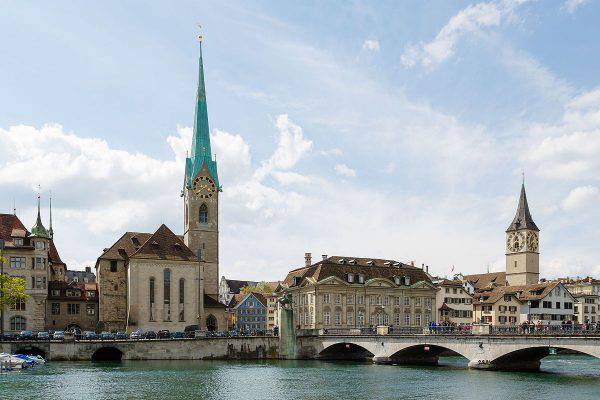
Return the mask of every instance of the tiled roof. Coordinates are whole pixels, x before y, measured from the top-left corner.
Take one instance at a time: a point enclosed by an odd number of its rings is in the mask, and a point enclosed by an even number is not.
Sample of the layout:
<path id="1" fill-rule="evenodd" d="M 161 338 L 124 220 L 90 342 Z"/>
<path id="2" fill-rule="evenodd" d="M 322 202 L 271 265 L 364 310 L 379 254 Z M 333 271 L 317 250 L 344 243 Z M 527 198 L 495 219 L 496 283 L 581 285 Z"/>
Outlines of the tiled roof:
<path id="1" fill-rule="evenodd" d="M 436 283 L 439 286 L 447 286 L 462 287 L 463 283 L 459 280 L 454 280 L 444 279 Z"/>
<path id="2" fill-rule="evenodd" d="M 54 264 L 60 264 L 65 265 L 65 264 L 61 259 L 54 242 L 52 238 L 50 241 L 48 256 L 49 255 L 50 262 Z"/>
<path id="3" fill-rule="evenodd" d="M 491 272 L 493 273 L 479 274 L 465 275 L 463 278 L 473 285 L 476 291 L 482 290 L 488 288 L 488 289 L 495 286 L 506 286 L 506 276 L 505 272 Z"/>
<path id="4" fill-rule="evenodd" d="M 231 299 L 227 307 L 230 308 L 234 308 L 246 295 L 237 293 L 239 294 L 234 294 L 234 295 Z"/>
<path id="5" fill-rule="evenodd" d="M 227 307 L 218 301 L 218 300 L 207 294 L 204 294 L 204 307 L 207 308 L 224 308 Z"/>
<path id="6" fill-rule="evenodd" d="M 163 223 L 153 235 L 146 240 L 130 257 L 133 259 L 153 259 L 186 261 L 195 260 L 197 256 L 185 244 L 180 237 L 176 235 Z"/>
<path id="7" fill-rule="evenodd" d="M 383 278 L 391 280 L 396 276 L 409 276 L 411 285 L 420 281 L 431 283 L 429 276 L 421 269 L 391 260 L 350 257 L 333 256 L 309 266 L 290 271 L 284 281 L 285 285 L 292 286 L 296 277 L 306 278 L 310 277 L 318 281 L 334 276 L 346 281 L 347 274 L 365 274 L 365 281 L 376 278 Z"/>
<path id="8" fill-rule="evenodd" d="M 98 258 L 102 259 L 121 260 L 126 260 L 142 246 L 153 234 L 148 233 L 134 232 L 126 232 L 110 247 L 104 251 L 102 255 Z"/>
<path id="9" fill-rule="evenodd" d="M 64 300 L 98 302 L 98 292 L 96 284 L 88 284 L 78 283 L 74 282 L 68 283 L 64 281 L 50 281 L 48 285 L 48 300 Z M 66 295 L 66 291 L 70 289 L 75 290 L 80 290 L 80 296 L 76 297 Z M 96 295 L 92 298 L 87 298 L 86 293 L 88 291 L 94 291 Z M 52 293 L 56 290 L 60 290 L 60 294 L 57 296 Z"/>
<path id="10" fill-rule="evenodd" d="M 496 287 L 491 290 L 487 290 L 476 293 L 474 297 L 474 304 L 492 304 L 503 298 L 504 295 L 511 295 L 518 299 L 520 302 L 541 300 L 547 297 L 554 288 L 561 283 L 554 281 L 550 282 L 544 282 L 536 284 L 528 285 L 502 286 Z"/>
<path id="11" fill-rule="evenodd" d="M 29 233 L 18 217 L 12 214 L 0 214 L 0 239 L 1 239 L 7 242 L 12 242 L 13 229 L 19 230 L 24 232 L 25 236 L 29 236 Z"/>

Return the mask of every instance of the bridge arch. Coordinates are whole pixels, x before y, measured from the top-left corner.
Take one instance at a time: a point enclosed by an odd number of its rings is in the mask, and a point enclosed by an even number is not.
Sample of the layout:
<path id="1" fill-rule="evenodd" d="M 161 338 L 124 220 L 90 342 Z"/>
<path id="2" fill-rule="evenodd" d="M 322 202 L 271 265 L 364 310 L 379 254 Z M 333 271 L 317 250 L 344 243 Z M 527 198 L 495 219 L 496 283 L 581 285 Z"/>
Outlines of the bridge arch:
<path id="1" fill-rule="evenodd" d="M 319 353 L 317 357 L 324 360 L 367 360 L 371 359 L 375 356 L 374 349 L 368 349 L 373 346 L 369 346 L 364 344 L 359 344 L 349 341 L 345 342 L 338 342 L 326 345 Z"/>
<path id="2" fill-rule="evenodd" d="M 551 349 L 572 351 L 577 353 L 591 356 L 600 359 L 600 350 L 596 347 L 560 344 L 556 346 L 548 345 L 525 346 L 505 352 L 490 361 L 491 368 L 501 370 L 538 370 L 541 364 L 541 360 L 551 354 Z"/>
<path id="3" fill-rule="evenodd" d="M 41 357 L 45 359 L 46 357 L 46 351 L 40 347 L 27 345 L 29 346 L 20 346 L 15 350 L 15 354 L 33 355 L 35 356 L 36 355 Z"/>
<path id="4" fill-rule="evenodd" d="M 451 345 L 450 346 L 446 345 L 420 343 L 418 344 L 411 344 L 405 345 L 399 344 L 387 349 L 385 361 L 390 363 L 424 365 L 438 365 L 439 357 L 445 354 L 450 355 L 456 355 L 464 358 L 470 360 L 469 355 L 463 354 L 463 350 Z"/>
<path id="5" fill-rule="evenodd" d="M 92 354 L 91 359 L 93 361 L 121 361 L 123 356 L 123 352 L 119 349 L 115 347 L 109 346 L 104 346 L 99 348 Z"/>

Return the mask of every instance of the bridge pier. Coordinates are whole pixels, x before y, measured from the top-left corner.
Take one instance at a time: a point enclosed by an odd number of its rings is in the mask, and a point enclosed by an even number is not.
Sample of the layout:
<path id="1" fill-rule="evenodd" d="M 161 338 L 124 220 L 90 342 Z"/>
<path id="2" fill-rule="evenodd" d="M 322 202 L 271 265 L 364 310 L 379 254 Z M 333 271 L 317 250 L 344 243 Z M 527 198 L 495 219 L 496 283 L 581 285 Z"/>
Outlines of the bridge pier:
<path id="1" fill-rule="evenodd" d="M 540 360 L 522 360 L 511 362 L 501 362 L 495 361 L 491 362 L 487 360 L 473 360 L 468 362 L 468 367 L 472 369 L 484 370 L 499 371 L 509 371 L 532 372 L 536 372 L 540 370 L 541 362 Z"/>
<path id="2" fill-rule="evenodd" d="M 372 362 L 379 364 L 390 364 L 407 365 L 430 366 L 437 366 L 439 362 L 439 356 L 417 355 L 410 355 L 412 356 L 392 357 L 374 357 Z"/>

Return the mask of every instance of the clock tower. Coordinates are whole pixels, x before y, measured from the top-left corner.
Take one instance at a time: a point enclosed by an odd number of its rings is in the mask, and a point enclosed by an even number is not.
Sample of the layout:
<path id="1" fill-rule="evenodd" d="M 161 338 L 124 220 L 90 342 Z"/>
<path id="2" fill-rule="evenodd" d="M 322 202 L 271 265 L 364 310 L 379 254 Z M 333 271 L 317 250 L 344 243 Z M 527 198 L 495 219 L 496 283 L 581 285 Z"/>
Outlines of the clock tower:
<path id="1" fill-rule="evenodd" d="M 532 218 L 528 205 L 524 183 L 523 184 L 521 190 L 517 212 L 512 222 L 506 231 L 506 280 L 508 285 L 522 285 L 535 284 L 539 282 L 539 230 Z"/>
<path id="2" fill-rule="evenodd" d="M 184 243 L 204 261 L 204 287 L 205 293 L 214 295 L 218 294 L 218 277 L 219 247 L 218 238 L 218 199 L 221 188 L 218 177 L 216 160 L 212 156 L 209 130 L 202 53 L 202 39 L 200 39 L 199 75 L 195 111 L 195 116 L 192 143 L 189 157 L 186 157 L 184 184 L 182 195 L 184 199 Z"/>

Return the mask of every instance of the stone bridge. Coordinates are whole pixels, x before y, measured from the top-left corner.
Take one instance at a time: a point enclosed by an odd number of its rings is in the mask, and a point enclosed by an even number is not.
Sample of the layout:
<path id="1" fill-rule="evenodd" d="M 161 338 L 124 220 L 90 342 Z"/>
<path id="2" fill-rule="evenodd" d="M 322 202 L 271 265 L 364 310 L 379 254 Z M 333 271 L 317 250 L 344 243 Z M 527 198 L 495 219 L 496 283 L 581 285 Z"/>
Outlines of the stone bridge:
<path id="1" fill-rule="evenodd" d="M 539 370 L 541 359 L 552 353 L 554 348 L 559 351 L 564 350 L 585 354 L 600 358 L 600 336 L 532 336 L 518 335 L 512 336 L 496 335 L 423 335 L 385 336 L 381 335 L 331 336 L 330 335 L 297 337 L 297 354 L 299 358 L 326 359 L 371 359 L 377 363 L 437 365 L 440 355 L 457 354 L 466 358 L 470 368 L 504 370 Z"/>
<path id="2" fill-rule="evenodd" d="M 79 361 L 100 360 L 191 360 L 214 359 L 256 359 L 279 358 L 279 337 L 245 337 L 243 338 L 213 338 L 168 340 L 127 340 L 103 341 L 99 340 L 89 341 L 22 341 L 0 342 L 0 352 L 10 353 L 37 354 L 51 361 L 64 360 Z"/>

